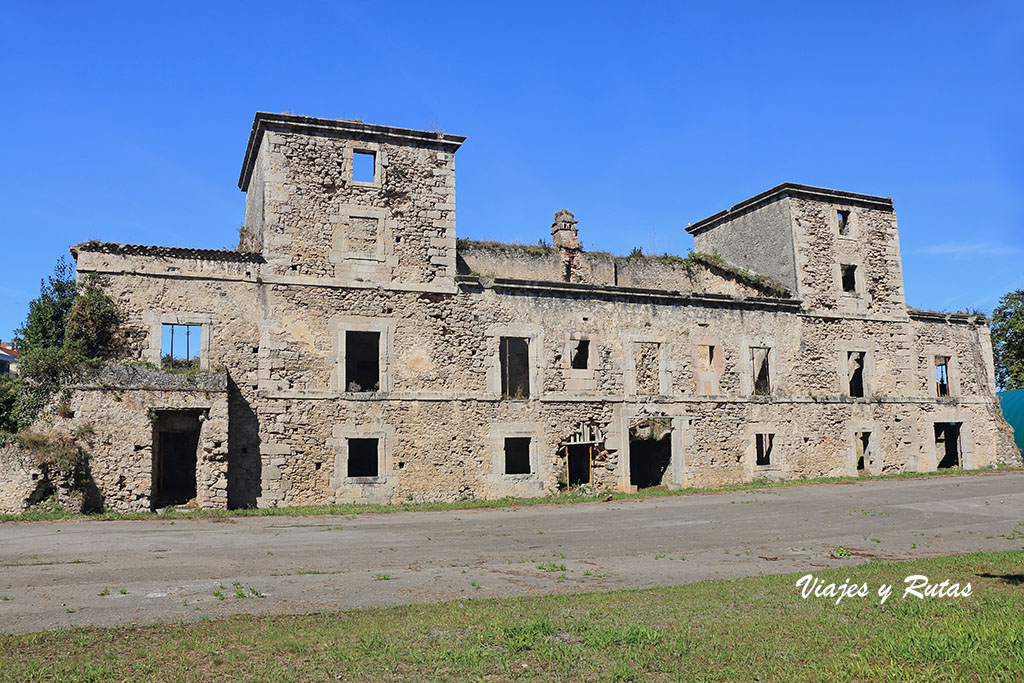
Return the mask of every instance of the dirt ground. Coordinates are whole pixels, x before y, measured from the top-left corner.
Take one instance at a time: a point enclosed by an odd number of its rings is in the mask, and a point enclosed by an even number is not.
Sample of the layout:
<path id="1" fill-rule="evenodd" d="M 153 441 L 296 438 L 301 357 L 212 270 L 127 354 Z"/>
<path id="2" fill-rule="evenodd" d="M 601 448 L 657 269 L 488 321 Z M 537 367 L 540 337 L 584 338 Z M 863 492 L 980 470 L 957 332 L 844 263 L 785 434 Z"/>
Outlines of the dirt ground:
<path id="1" fill-rule="evenodd" d="M 84 625 L 166 622 L 243 613 L 290 613 L 459 599 L 680 584 L 708 579 L 785 573 L 856 564 L 873 557 L 896 559 L 1024 548 L 1024 472 L 816 485 L 629 501 L 515 508 L 307 517 L 255 517 L 183 520 L 21 522 L 0 524 L 0 630 L 19 632 Z"/>

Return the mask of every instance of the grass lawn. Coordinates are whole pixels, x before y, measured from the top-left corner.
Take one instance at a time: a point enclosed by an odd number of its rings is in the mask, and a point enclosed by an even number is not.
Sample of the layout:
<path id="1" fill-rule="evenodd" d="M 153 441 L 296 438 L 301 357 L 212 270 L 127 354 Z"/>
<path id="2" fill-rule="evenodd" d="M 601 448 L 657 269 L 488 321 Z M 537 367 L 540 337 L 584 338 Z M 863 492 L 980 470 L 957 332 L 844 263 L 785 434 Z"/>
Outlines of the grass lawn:
<path id="1" fill-rule="evenodd" d="M 348 680 L 902 680 L 1024 680 L 1024 550 L 900 562 L 873 562 L 857 567 L 816 573 L 827 582 L 868 582 L 871 592 L 867 598 L 801 599 L 795 575 L 712 581 L 670 588 L 455 602 L 296 616 L 241 617 L 172 625 L 55 631 L 26 635 L 0 635 L 0 679 L 7 681 L 52 680 L 188 680 L 319 681 Z M 902 598 L 903 579 L 920 573 L 935 581 L 971 582 L 973 595 L 959 598 Z M 881 583 L 895 585 L 892 597 L 880 606 L 876 591 Z"/>
<path id="2" fill-rule="evenodd" d="M 934 472 L 907 472 L 869 477 L 829 477 L 805 479 L 775 480 L 762 479 L 738 485 L 712 488 L 688 488 L 684 489 L 650 488 L 631 493 L 595 490 L 590 487 L 532 498 L 470 499 L 454 502 L 411 502 L 391 504 L 372 504 L 358 503 L 236 509 L 230 510 L 182 510 L 167 508 L 158 513 L 150 512 L 129 513 L 109 512 L 83 514 L 55 506 L 39 506 L 26 512 L 15 514 L 0 514 L 0 522 L 37 521 L 49 521 L 67 519 L 106 520 L 151 519 L 156 517 L 183 518 L 216 518 L 254 516 L 292 516 L 345 515 L 365 513 L 391 513 L 407 511 L 428 511 L 566 504 L 604 500 L 609 497 L 615 500 L 641 499 L 668 496 L 699 495 L 726 492 L 822 484 L 854 484 L 881 479 L 914 479 L 969 475 L 984 476 L 999 472 L 1022 472 L 1024 468 L 1000 466 L 974 470 L 946 469 Z"/>

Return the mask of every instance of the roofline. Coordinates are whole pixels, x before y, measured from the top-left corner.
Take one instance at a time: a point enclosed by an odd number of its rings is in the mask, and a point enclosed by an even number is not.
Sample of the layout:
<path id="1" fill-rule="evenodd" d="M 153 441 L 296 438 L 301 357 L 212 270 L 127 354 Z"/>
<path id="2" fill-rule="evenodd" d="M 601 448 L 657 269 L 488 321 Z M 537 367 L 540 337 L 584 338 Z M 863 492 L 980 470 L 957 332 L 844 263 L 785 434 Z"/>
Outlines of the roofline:
<path id="1" fill-rule="evenodd" d="M 256 154 L 265 131 L 272 127 L 313 134 L 341 133 L 378 136 L 405 143 L 412 142 L 421 142 L 443 147 L 454 153 L 466 138 L 462 136 L 448 134 L 438 131 L 426 131 L 370 124 L 351 120 L 340 120 L 264 112 L 256 112 L 248 142 L 237 187 L 246 192 L 255 161 Z"/>
<path id="2" fill-rule="evenodd" d="M 794 195 L 805 196 L 817 199 L 865 204 L 886 210 L 893 210 L 893 202 L 892 198 L 855 193 L 788 182 L 785 182 L 768 190 L 743 201 L 729 208 L 688 226 L 685 231 L 692 234 L 712 228 L 737 214 L 786 196 Z"/>
<path id="3" fill-rule="evenodd" d="M 456 275 L 456 285 L 472 286 L 499 291 L 526 291 L 554 296 L 589 296 L 605 300 L 616 298 L 656 302 L 740 308 L 771 308 L 783 310 L 800 311 L 802 300 L 790 298 L 766 297 L 736 297 L 728 295 L 705 293 L 686 293 L 678 291 L 555 281 L 543 281 L 496 277 L 490 278 L 473 275 Z"/>
<path id="4" fill-rule="evenodd" d="M 77 263 L 79 252 L 175 258 L 220 261 L 247 262 L 262 263 L 264 258 L 258 253 L 240 252 L 236 250 L 220 250 L 126 244 L 91 241 L 68 247 Z"/>

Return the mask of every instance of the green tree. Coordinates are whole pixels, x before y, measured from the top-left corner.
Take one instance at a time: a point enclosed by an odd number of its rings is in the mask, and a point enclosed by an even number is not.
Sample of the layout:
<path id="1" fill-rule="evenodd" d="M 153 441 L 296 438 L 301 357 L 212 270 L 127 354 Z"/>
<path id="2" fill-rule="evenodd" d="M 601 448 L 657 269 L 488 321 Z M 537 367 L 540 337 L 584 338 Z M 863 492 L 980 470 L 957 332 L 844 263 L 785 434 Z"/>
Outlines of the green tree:
<path id="1" fill-rule="evenodd" d="M 62 256 L 55 267 L 54 272 L 47 280 L 41 282 L 41 295 L 30 303 L 29 313 L 23 326 L 15 332 L 19 338 L 19 346 L 22 351 L 30 351 L 36 349 L 60 347 L 64 342 L 66 318 L 77 297 L 78 289 L 74 274 L 74 267 Z"/>
<path id="2" fill-rule="evenodd" d="M 55 266 L 53 275 L 42 282 L 39 297 L 30 302 L 28 315 L 24 324 L 16 333 L 20 352 L 19 370 L 23 380 L 47 385 L 57 383 L 74 373 L 75 361 L 65 348 L 66 325 L 68 314 L 74 305 L 78 295 L 78 286 L 75 280 L 73 267 L 63 256 Z"/>
<path id="3" fill-rule="evenodd" d="M 65 326 L 65 346 L 70 357 L 93 363 L 106 359 L 116 358 L 123 350 L 125 343 L 122 325 L 124 316 L 117 304 L 100 289 L 93 278 L 89 278 L 80 286 L 78 296 L 66 315 Z"/>
<path id="4" fill-rule="evenodd" d="M 1011 390 L 1024 388 L 1024 289 L 1008 293 L 1001 298 L 992 316 L 991 328 L 995 370 L 997 383 L 1002 389 Z"/>
<path id="5" fill-rule="evenodd" d="M 13 432 L 17 430 L 17 421 L 15 415 L 15 408 L 20 382 L 16 377 L 9 375 L 0 375 L 0 435 L 4 432 Z"/>
<path id="6" fill-rule="evenodd" d="M 116 303 L 103 293 L 94 280 L 88 279 L 82 284 L 76 283 L 73 266 L 62 257 L 55 267 L 53 275 L 41 283 L 40 296 L 31 302 L 25 323 L 17 332 L 20 352 L 19 361 L 19 377 L 11 383 L 0 387 L 0 431 L 14 431 L 28 428 L 57 391 L 75 379 L 85 367 L 99 365 L 105 360 L 117 357 L 125 345 L 122 327 L 123 316 Z"/>

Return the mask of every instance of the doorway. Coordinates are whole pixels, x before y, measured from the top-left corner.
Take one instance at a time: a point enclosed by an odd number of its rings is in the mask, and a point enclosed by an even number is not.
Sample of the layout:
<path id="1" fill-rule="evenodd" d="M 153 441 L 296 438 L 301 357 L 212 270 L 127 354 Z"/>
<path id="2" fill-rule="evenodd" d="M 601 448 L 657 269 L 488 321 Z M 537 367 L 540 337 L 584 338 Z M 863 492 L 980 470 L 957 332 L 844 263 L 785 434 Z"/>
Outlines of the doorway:
<path id="1" fill-rule="evenodd" d="M 670 418 L 653 418 L 641 420 L 629 428 L 630 485 L 640 489 L 666 485 L 665 478 L 670 469 L 672 453 L 672 427 Z"/>
<path id="2" fill-rule="evenodd" d="M 565 446 L 566 452 L 566 481 L 569 488 L 591 483 L 591 472 L 593 444 L 571 444 Z"/>
<path id="3" fill-rule="evenodd" d="M 182 505 L 196 498 L 197 492 L 196 480 L 197 456 L 201 426 L 199 410 L 183 410 L 179 411 L 159 411 L 154 422 L 154 434 L 152 452 L 152 484 L 151 507 L 155 509 L 172 505 Z"/>
<path id="4" fill-rule="evenodd" d="M 938 462 L 937 469 L 944 469 L 962 467 L 960 443 L 960 423 L 935 423 L 934 427 L 935 437 L 935 451 Z"/>

